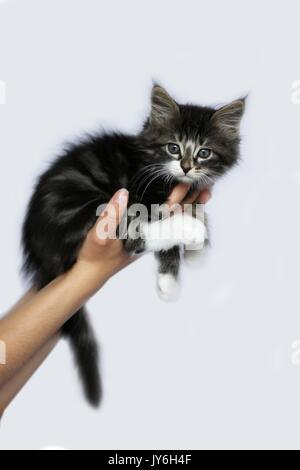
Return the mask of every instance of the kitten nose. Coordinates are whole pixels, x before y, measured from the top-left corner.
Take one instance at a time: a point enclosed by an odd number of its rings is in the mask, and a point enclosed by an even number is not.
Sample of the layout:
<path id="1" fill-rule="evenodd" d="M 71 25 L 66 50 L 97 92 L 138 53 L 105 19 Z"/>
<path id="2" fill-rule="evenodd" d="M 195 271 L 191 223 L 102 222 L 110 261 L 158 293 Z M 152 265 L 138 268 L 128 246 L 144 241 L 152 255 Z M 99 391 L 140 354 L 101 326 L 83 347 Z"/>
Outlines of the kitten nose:
<path id="1" fill-rule="evenodd" d="M 185 174 L 189 172 L 191 169 L 191 167 L 190 162 L 189 162 L 182 160 L 180 163 L 181 167 L 183 170 Z"/>

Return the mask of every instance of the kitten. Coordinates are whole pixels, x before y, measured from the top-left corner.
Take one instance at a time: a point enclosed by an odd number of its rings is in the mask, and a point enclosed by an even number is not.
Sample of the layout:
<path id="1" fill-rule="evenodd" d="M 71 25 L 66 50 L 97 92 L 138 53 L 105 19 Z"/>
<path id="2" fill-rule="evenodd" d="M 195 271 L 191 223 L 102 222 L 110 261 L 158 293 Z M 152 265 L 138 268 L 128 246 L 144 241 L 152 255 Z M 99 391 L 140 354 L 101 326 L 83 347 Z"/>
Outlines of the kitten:
<path id="1" fill-rule="evenodd" d="M 199 106 L 178 104 L 161 86 L 153 85 L 150 114 L 141 131 L 136 135 L 109 133 L 89 137 L 83 141 L 70 146 L 64 152 L 39 179 L 29 205 L 23 228 L 24 271 L 31 279 L 34 286 L 39 290 L 59 275 L 70 269 L 75 262 L 78 252 L 87 233 L 96 221 L 96 212 L 99 205 L 106 203 L 117 190 L 125 186 L 130 192 L 129 208 L 135 203 L 143 203 L 150 212 L 151 204 L 163 204 L 176 184 L 187 181 L 194 188 L 207 188 L 236 163 L 239 155 L 239 128 L 245 105 L 245 99 L 240 99 L 218 109 Z M 168 227 L 162 240 L 158 234 L 168 219 L 153 222 L 145 220 L 141 222 L 129 215 L 129 228 L 139 224 L 141 237 L 137 239 L 128 232 L 128 237 L 124 241 L 125 248 L 131 252 L 154 251 L 158 262 L 158 285 L 161 298 L 170 299 L 176 292 L 182 246 L 192 245 L 201 248 L 207 237 L 203 221 L 188 214 L 175 214 L 172 219 L 172 234 Z M 98 366 L 98 347 L 84 308 L 82 308 L 63 326 L 63 334 L 69 339 L 82 380 L 87 400 L 95 407 L 99 404 L 102 392 Z M 193 257 L 197 250 L 189 252 Z"/>

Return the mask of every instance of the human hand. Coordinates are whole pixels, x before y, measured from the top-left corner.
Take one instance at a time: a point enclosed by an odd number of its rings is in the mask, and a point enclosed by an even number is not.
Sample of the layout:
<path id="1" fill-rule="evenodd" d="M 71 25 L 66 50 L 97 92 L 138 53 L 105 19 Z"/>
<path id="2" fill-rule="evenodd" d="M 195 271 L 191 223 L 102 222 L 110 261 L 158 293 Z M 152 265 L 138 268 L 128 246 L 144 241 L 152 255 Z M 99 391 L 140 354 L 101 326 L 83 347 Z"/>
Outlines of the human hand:
<path id="1" fill-rule="evenodd" d="M 79 253 L 76 265 L 77 269 L 81 269 L 84 273 L 88 273 L 92 274 L 94 280 L 100 285 L 113 275 L 136 259 L 136 257 L 132 257 L 125 251 L 122 240 L 116 239 L 116 230 L 127 208 L 129 194 L 125 188 L 117 191 L 104 210 L 101 214 L 97 222 L 88 234 Z M 182 183 L 175 187 L 169 197 L 167 203 L 171 206 L 178 204 L 185 205 L 183 204 L 205 203 L 210 199 L 211 193 L 209 189 L 194 192 L 189 194 L 190 185 Z"/>
<path id="2" fill-rule="evenodd" d="M 103 274 L 107 279 L 134 260 L 124 249 L 123 242 L 116 237 L 116 232 L 119 224 L 127 208 L 129 194 L 126 189 L 121 189 L 115 193 L 100 216 L 97 222 L 89 232 L 80 251 L 76 264 L 84 269 L 94 273 L 98 277 L 102 284 Z"/>
<path id="3" fill-rule="evenodd" d="M 196 190 L 189 195 L 190 185 L 183 183 L 179 183 L 173 190 L 169 197 L 167 202 L 170 207 L 177 204 L 185 205 L 183 204 L 196 204 L 194 203 L 206 204 L 211 197 L 211 189 L 208 188 L 201 191 Z"/>

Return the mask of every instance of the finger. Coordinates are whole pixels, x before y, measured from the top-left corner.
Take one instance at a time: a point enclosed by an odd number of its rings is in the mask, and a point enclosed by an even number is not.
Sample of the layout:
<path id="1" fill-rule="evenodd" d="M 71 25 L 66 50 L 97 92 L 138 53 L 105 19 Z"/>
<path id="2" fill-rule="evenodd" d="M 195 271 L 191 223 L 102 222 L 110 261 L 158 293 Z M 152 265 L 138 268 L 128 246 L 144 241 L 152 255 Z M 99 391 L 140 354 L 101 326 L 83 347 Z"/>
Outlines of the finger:
<path id="1" fill-rule="evenodd" d="M 198 202 L 202 204 L 205 204 L 210 200 L 211 196 L 211 191 L 210 189 L 206 189 L 202 191 L 201 192 L 199 196 Z"/>
<path id="2" fill-rule="evenodd" d="M 170 207 L 177 204 L 180 204 L 185 197 L 189 191 L 190 187 L 190 185 L 184 183 L 180 183 L 174 188 L 169 197 L 167 202 Z"/>
<path id="3" fill-rule="evenodd" d="M 182 201 L 182 204 L 192 204 L 199 201 L 198 200 L 200 195 L 199 190 L 195 190 L 190 194 L 188 194 L 186 198 Z"/>
<path id="4" fill-rule="evenodd" d="M 116 238 L 116 231 L 119 224 L 122 219 L 127 207 L 129 194 L 126 189 L 122 189 L 117 191 L 109 202 L 104 210 L 99 217 L 99 221 L 96 226 L 96 231 L 98 239 Z"/>

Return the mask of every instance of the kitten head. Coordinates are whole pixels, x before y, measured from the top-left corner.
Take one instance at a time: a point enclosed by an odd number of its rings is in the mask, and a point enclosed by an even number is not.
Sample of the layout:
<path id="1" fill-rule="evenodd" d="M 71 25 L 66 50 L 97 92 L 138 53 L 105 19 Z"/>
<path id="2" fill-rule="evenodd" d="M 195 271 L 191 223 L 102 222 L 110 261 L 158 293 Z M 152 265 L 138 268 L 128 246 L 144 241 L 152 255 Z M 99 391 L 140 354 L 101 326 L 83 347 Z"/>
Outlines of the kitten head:
<path id="1" fill-rule="evenodd" d="M 172 176 L 176 181 L 194 183 L 204 187 L 212 185 L 217 178 L 222 175 L 237 162 L 239 154 L 240 132 L 239 134 L 240 123 L 245 107 L 245 98 L 238 99 L 218 109 L 193 105 L 182 105 L 178 103 L 160 86 L 154 84 L 151 96 L 151 112 L 139 137 L 147 154 L 151 157 L 157 171 L 161 169 L 162 175 Z"/>

